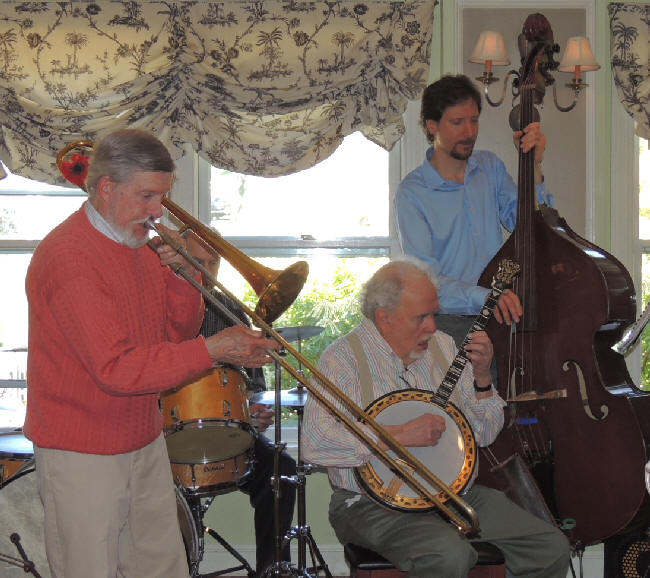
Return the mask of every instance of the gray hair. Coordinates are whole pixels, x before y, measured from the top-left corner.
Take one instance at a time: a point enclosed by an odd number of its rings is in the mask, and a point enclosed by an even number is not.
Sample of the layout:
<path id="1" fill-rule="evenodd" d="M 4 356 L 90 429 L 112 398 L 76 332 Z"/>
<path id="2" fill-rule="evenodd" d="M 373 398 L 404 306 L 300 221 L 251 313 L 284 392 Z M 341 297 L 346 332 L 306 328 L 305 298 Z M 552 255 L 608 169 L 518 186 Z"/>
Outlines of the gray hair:
<path id="1" fill-rule="evenodd" d="M 101 177 L 107 176 L 116 183 L 122 183 L 130 179 L 136 171 L 151 171 L 173 173 L 175 169 L 174 162 L 164 144 L 152 134 L 146 131 L 138 129 L 120 129 L 105 136 L 94 148 L 85 185 L 91 198 L 95 195 L 97 184 Z"/>
<path id="2" fill-rule="evenodd" d="M 395 309 L 399 303 L 401 298 L 405 280 L 409 277 L 414 275 L 425 276 L 438 290 L 439 284 L 437 278 L 430 268 L 423 262 L 417 259 L 409 257 L 391 261 L 380 268 L 373 275 L 364 285 L 360 296 L 361 310 L 364 316 L 374 322 L 376 311 L 380 309 L 391 311 Z"/>

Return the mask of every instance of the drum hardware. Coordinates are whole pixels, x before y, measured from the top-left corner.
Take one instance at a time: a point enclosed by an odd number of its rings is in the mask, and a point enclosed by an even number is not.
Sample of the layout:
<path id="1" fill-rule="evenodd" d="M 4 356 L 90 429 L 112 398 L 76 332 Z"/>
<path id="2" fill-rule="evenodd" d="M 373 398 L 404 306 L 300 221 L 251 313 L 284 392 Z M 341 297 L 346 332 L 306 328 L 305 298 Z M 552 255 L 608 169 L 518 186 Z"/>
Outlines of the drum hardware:
<path id="1" fill-rule="evenodd" d="M 23 569 L 24 573 L 30 573 L 37 578 L 45 578 L 50 576 L 44 543 L 43 521 L 44 515 L 39 496 L 33 458 L 27 461 L 21 469 L 8 480 L 0 490 L 0 551 L 12 551 L 16 549 L 19 557 L 8 556 L 0 553 L 0 561 Z M 14 577 L 14 571 L 6 571 L 0 570 L 0 576 L 10 575 Z M 37 568 L 44 574 L 38 573 Z M 18 569 L 15 572 L 22 574 Z"/>
<path id="2" fill-rule="evenodd" d="M 186 536 L 189 532 L 184 532 L 184 538 L 188 555 L 188 563 L 190 571 L 190 578 L 210 578 L 241 570 L 245 570 L 249 578 L 255 577 L 255 572 L 246 559 L 215 530 L 204 525 L 203 521 L 205 513 L 209 508 L 216 496 L 211 496 L 202 502 L 199 495 L 177 485 L 177 491 L 182 497 L 189 510 L 190 514 L 184 514 L 185 519 L 192 518 L 187 520 L 186 526 L 194 526 L 195 531 L 190 534 L 196 542 L 192 547 L 188 547 Z M 208 534 L 236 559 L 240 564 L 236 566 L 203 574 L 199 574 L 199 564 L 203 558 L 204 552 L 204 534 Z M 183 518 L 183 512 L 179 511 L 179 518 Z M 179 501 L 179 509 L 182 503 Z"/>
<path id="3" fill-rule="evenodd" d="M 36 569 L 34 564 L 27 556 L 25 551 L 20 542 L 21 539 L 18 533 L 15 532 L 10 535 L 10 540 L 16 547 L 21 558 L 20 559 L 0 553 L 0 561 L 5 562 L 9 564 L 23 569 L 25 573 L 30 573 L 36 578 L 42 578 Z"/>
<path id="4" fill-rule="evenodd" d="M 293 408 L 291 409 L 301 408 L 305 405 L 308 394 L 308 392 L 304 386 L 302 388 L 302 392 L 291 390 L 281 390 L 280 395 L 280 405 L 284 407 Z M 276 405 L 275 391 L 264 391 L 254 394 L 251 398 L 251 402 L 266 405 Z"/>
<path id="5" fill-rule="evenodd" d="M 301 327 L 280 329 L 277 331 L 288 341 L 292 341 L 285 336 L 295 333 L 298 347 L 298 374 L 304 378 L 304 372 L 302 368 L 302 350 L 301 348 L 302 340 L 311 338 L 323 332 L 325 328 L 316 326 L 305 326 Z M 290 393 L 299 394 L 306 393 L 306 388 L 301 380 L 297 380 L 297 386 L 288 390 Z M 304 403 L 299 406 L 303 407 Z"/>
<path id="6" fill-rule="evenodd" d="M 310 578 L 318 575 L 319 570 L 323 570 L 327 578 L 333 578 L 306 522 L 306 495 L 305 491 L 306 477 L 311 467 L 301 461 L 301 427 L 304 402 L 300 405 L 290 406 L 295 409 L 298 415 L 298 458 L 296 476 L 279 476 L 279 463 L 280 455 L 286 446 L 281 440 L 281 408 L 282 404 L 281 369 L 282 365 L 276 361 L 275 366 L 275 405 L 274 471 L 271 481 L 273 486 L 274 500 L 274 517 L 276 538 L 274 563 L 265 568 L 262 577 L 266 578 L 278 576 L 300 576 Z M 284 537 L 281 536 L 280 519 L 280 495 L 282 482 L 295 485 L 297 489 L 297 508 L 298 525 L 291 528 Z M 282 550 L 295 538 L 298 542 L 298 562 L 297 566 L 282 560 Z M 309 546 L 312 564 L 311 568 L 307 568 L 307 546 Z M 296 393 L 289 397 L 296 397 Z"/>
<path id="7" fill-rule="evenodd" d="M 296 538 L 298 542 L 298 565 L 299 575 L 307 577 L 318 576 L 319 570 L 323 570 L 325 577 L 333 578 L 311 533 L 310 527 L 306 522 L 306 476 L 310 474 L 313 468 L 311 464 L 303 463 L 301 449 L 303 406 L 295 408 L 298 415 L 298 456 L 296 473 L 294 477 L 297 489 L 297 525 L 291 528 L 288 533 L 288 540 Z M 307 547 L 309 547 L 312 567 L 307 568 Z"/>
<path id="8" fill-rule="evenodd" d="M 313 337 L 324 331 L 324 327 L 312 326 L 297 326 L 293 327 L 278 328 L 276 330 L 286 341 L 291 342 L 296 341 L 300 342 L 305 339 Z"/>

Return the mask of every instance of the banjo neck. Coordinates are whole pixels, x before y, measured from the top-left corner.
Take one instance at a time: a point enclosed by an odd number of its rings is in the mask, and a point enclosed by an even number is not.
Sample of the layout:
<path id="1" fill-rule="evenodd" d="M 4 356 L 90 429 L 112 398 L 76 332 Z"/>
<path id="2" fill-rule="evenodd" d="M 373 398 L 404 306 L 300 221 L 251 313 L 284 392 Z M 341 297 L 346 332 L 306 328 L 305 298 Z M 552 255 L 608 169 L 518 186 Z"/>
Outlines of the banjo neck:
<path id="1" fill-rule="evenodd" d="M 475 319 L 470 330 L 464 339 L 457 354 L 452 362 L 434 396 L 434 401 L 442 407 L 446 407 L 455 388 L 466 365 L 469 360 L 467 356 L 466 346 L 470 343 L 472 334 L 477 331 L 483 331 L 492 317 L 493 312 L 501 295 L 506 288 L 504 283 L 493 282 L 492 287 L 480 312 Z M 508 268 L 516 266 L 511 263 L 507 263 Z M 510 278 L 517 274 L 509 273 Z M 506 266 L 502 262 L 501 267 Z"/>

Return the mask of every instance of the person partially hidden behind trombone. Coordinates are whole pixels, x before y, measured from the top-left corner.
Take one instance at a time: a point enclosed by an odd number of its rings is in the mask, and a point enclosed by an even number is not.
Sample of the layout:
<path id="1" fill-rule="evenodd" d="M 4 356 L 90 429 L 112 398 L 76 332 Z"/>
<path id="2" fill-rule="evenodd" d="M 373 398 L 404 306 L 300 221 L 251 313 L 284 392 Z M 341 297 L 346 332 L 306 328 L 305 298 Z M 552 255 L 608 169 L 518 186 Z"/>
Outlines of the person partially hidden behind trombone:
<path id="1" fill-rule="evenodd" d="M 338 339 L 325 350 L 318 363 L 318 370 L 361 408 L 363 397 L 374 400 L 392 391 L 412 388 L 435 391 L 456 353 L 456 346 L 449 335 L 436 331 L 434 315 L 438 308 L 436 282 L 427 266 L 420 262 L 400 260 L 382 266 L 363 287 L 361 307 L 365 320 L 349 334 Z M 327 467 L 333 491 L 329 508 L 329 519 L 341 544 L 351 543 L 378 552 L 411 578 L 457 578 L 466 577 L 478 557 L 470 540 L 436 510 L 424 513 L 405 512 L 387 508 L 363 493 L 355 478 L 354 469 L 370 461 L 376 449 L 363 443 L 314 396 L 309 396 L 304 411 L 303 444 L 305 460 Z M 509 575 L 530 578 L 566 578 L 569 563 L 570 543 L 559 530 L 520 508 L 498 491 L 475 484 L 461 497 L 477 514 L 481 533 L 472 539 L 495 544 L 503 553 Z M 493 352 L 487 333 L 475 332 L 466 348 L 470 362 L 464 370 L 450 400 L 466 415 L 480 446 L 488 445 L 495 439 L 503 424 L 505 403 L 491 384 L 490 365 Z M 440 415 L 426 412 L 403 423 L 383 426 L 403 447 L 435 446 L 445 434 L 446 424 Z M 377 447 L 385 449 L 385 443 L 377 439 Z M 331 400 L 337 408 L 343 403 Z"/>
<path id="2" fill-rule="evenodd" d="M 34 444 L 35 467 L 44 513 L 45 546 L 52 578 L 181 578 L 190 575 L 178 522 L 176 501 L 158 401 L 159 393 L 203 373 L 219 361 L 256 368 L 270 361 L 268 350 L 279 346 L 246 326 L 228 328 L 209 338 L 197 337 L 205 309 L 200 292 L 165 265 L 176 264 L 194 276 L 194 268 L 166 244 L 158 244 L 157 252 L 146 246 L 149 234 L 147 220 L 162 217 L 161 199 L 171 190 L 175 166 L 164 144 L 146 131 L 126 129 L 111 133 L 95 146 L 87 179 L 88 201 L 42 240 L 35 251 L 27 273 L 26 288 L 29 308 L 28 393 L 25 434 Z M 181 244 L 180 234 L 164 229 Z"/>
<path id="3" fill-rule="evenodd" d="M 275 561 L 275 502 L 272 481 L 275 454 L 274 443 L 263 434 L 273 423 L 275 412 L 266 405 L 252 402 L 249 407 L 253 424 L 257 432 L 252 453 L 253 461 L 250 472 L 237 482 L 237 488 L 249 496 L 251 505 L 254 509 L 254 520 L 256 547 L 256 575 L 262 578 L 265 569 Z M 295 485 L 288 483 L 281 483 L 279 489 L 280 529 L 280 539 L 286 535 L 291 525 L 294 510 L 296 491 Z M 188 250 L 194 259 L 209 271 L 214 279 L 217 279 L 221 257 L 217 253 L 210 251 L 192 236 L 188 236 L 187 242 Z M 235 324 L 211 303 L 207 303 L 203 322 L 200 333 L 207 338 L 214 335 Z M 235 301 L 215 288 L 205 275 L 202 281 L 204 286 L 246 326 L 250 323 L 242 309 Z M 266 382 L 262 368 L 245 368 L 249 378 L 248 387 L 250 393 L 266 390 Z M 296 462 L 284 448 L 279 454 L 279 476 L 288 477 L 296 475 Z M 290 549 L 288 541 L 282 550 L 282 561 L 290 562 Z"/>

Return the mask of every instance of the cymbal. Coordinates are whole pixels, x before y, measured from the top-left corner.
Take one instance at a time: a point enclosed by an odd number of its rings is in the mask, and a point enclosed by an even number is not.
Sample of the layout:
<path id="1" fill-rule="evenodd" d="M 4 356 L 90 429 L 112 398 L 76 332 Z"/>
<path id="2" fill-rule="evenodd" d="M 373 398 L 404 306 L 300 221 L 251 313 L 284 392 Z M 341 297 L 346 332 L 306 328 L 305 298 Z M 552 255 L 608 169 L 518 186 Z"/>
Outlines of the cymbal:
<path id="1" fill-rule="evenodd" d="M 303 387 L 302 391 L 295 389 L 290 391 L 288 390 L 281 390 L 281 405 L 287 407 L 302 407 L 305 405 L 308 393 L 307 389 Z M 256 393 L 251 398 L 251 403 L 258 403 L 266 405 L 275 405 L 275 391 L 271 390 Z"/>
<path id="2" fill-rule="evenodd" d="M 307 339 L 317 335 L 324 331 L 324 327 L 314 326 L 298 326 L 294 327 L 288 327 L 275 329 L 287 342 Z"/>

